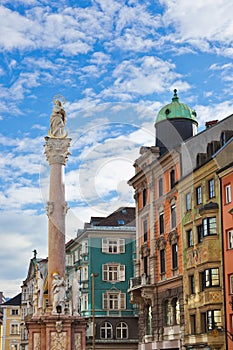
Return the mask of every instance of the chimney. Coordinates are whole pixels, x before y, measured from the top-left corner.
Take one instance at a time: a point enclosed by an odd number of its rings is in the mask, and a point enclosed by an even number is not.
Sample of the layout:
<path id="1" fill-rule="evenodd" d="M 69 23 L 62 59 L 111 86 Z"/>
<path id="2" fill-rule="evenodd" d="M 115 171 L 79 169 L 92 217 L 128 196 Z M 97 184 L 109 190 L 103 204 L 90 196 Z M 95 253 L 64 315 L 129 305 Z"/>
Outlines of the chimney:
<path id="1" fill-rule="evenodd" d="M 218 123 L 218 120 L 211 120 L 213 121 L 209 121 L 205 123 L 206 129 L 207 129 L 213 126 Z"/>

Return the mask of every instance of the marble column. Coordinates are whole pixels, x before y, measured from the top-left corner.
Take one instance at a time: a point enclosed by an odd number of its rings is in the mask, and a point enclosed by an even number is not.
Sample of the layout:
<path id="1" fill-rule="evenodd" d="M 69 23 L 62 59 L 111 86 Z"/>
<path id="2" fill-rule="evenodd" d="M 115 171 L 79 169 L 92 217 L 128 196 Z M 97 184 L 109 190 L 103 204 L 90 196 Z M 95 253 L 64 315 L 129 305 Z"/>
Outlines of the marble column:
<path id="1" fill-rule="evenodd" d="M 46 142 L 45 145 L 45 154 L 50 166 L 50 181 L 49 200 L 46 208 L 49 221 L 48 228 L 48 285 L 49 305 L 52 305 L 52 285 L 53 275 L 57 274 L 65 279 L 65 219 L 68 208 L 65 198 L 64 168 L 68 159 L 71 138 L 55 138 L 45 137 Z"/>
<path id="2" fill-rule="evenodd" d="M 85 350 L 86 346 L 85 337 L 87 324 L 86 320 L 78 315 L 72 315 L 65 309 L 66 297 L 65 269 L 66 263 L 65 240 L 65 221 L 68 208 L 65 197 L 64 168 L 68 159 L 71 139 L 67 137 L 68 132 L 64 132 L 64 128 L 66 123 L 66 114 L 61 100 L 55 100 L 52 114 L 50 118 L 50 129 L 47 137 L 45 137 L 45 154 L 50 167 L 50 176 L 49 199 L 46 207 L 48 219 L 48 290 L 49 306 L 39 312 L 35 312 L 31 318 L 26 323 L 29 334 L 28 350 Z"/>

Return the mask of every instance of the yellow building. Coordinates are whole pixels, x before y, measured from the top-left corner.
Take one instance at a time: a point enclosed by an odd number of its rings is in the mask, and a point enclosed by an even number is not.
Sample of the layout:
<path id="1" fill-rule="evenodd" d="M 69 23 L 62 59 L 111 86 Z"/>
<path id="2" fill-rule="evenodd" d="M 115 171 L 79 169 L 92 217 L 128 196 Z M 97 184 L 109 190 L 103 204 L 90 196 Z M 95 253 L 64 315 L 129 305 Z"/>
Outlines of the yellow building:
<path id="1" fill-rule="evenodd" d="M 1 306 L 3 311 L 3 319 L 2 340 L 2 350 L 20 350 L 20 333 L 21 311 L 21 293 L 6 302 Z"/>
<path id="2" fill-rule="evenodd" d="M 188 349 L 215 349 L 222 350 L 226 349 L 225 340 L 224 298 L 223 291 L 223 269 L 222 246 L 221 211 L 220 190 L 218 177 L 216 173 L 218 169 L 218 164 L 215 159 L 215 153 L 224 145 L 222 142 L 224 131 L 219 139 L 208 143 L 205 153 L 197 154 L 196 160 L 197 164 L 196 169 L 179 181 L 179 190 L 181 198 L 182 225 L 183 251 L 183 268 L 184 312 L 185 317 L 184 342 L 184 346 Z"/>

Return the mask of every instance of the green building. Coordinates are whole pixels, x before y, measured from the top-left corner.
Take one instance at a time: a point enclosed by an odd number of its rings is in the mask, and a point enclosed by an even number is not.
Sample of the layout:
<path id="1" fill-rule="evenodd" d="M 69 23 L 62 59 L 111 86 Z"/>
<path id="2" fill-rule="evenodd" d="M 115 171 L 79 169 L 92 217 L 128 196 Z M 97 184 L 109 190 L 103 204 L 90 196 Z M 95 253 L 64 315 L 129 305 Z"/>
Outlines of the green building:
<path id="1" fill-rule="evenodd" d="M 75 312 L 86 318 L 88 322 L 87 334 L 87 349 L 137 349 L 138 343 L 138 323 L 137 312 L 134 306 L 130 302 L 129 294 L 127 292 L 129 285 L 128 281 L 134 276 L 135 246 L 135 237 L 136 233 L 135 222 L 135 208 L 127 207 L 123 207 L 106 217 L 91 217 L 90 223 L 86 223 L 83 229 L 78 230 L 77 237 L 66 245 L 67 263 L 67 276 L 69 295 L 70 300 L 74 299 L 73 304 L 77 303 Z M 75 288 L 74 281 L 78 282 Z"/>

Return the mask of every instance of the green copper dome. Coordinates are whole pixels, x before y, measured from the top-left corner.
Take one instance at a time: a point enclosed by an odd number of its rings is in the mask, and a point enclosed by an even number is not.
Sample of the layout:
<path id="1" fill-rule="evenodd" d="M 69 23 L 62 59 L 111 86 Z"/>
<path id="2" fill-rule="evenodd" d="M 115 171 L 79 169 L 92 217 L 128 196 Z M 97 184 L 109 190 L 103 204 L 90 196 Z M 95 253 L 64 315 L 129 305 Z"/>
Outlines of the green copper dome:
<path id="1" fill-rule="evenodd" d="M 189 107 L 185 104 L 179 102 L 179 99 L 177 94 L 177 90 L 175 88 L 174 93 L 174 95 L 172 99 L 172 102 L 163 107 L 159 112 L 156 119 L 155 124 L 168 119 L 174 119 L 181 118 L 188 119 L 193 121 L 197 124 L 196 116 L 196 112 Z"/>

